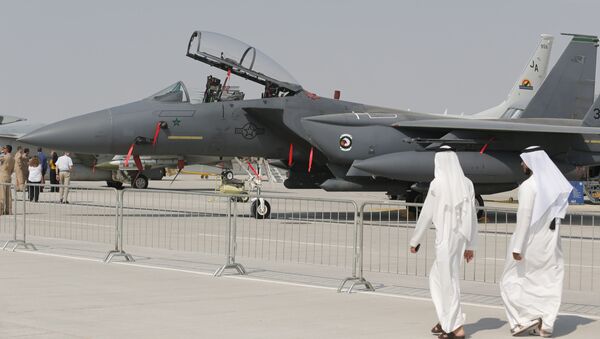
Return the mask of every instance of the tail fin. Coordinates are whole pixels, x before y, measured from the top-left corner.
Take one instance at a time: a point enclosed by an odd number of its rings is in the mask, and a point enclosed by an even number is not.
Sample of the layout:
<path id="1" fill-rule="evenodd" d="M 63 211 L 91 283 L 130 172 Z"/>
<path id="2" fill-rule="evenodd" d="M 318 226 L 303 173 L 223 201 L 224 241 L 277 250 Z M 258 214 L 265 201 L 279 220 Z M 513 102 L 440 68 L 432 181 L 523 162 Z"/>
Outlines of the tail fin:
<path id="1" fill-rule="evenodd" d="M 478 113 L 472 115 L 473 118 L 494 118 L 509 117 L 517 112 L 522 112 L 527 106 L 538 90 L 539 86 L 544 80 L 547 74 L 548 64 L 554 38 L 552 35 L 542 34 L 540 41 L 532 56 L 528 60 L 522 73 L 518 78 L 508 95 L 507 99 L 499 105 Z"/>
<path id="2" fill-rule="evenodd" d="M 582 122 L 582 126 L 593 127 L 600 127 L 600 95 L 599 95 L 589 109 L 584 118 Z"/>
<path id="3" fill-rule="evenodd" d="M 542 34 L 540 42 L 535 52 L 531 58 L 520 76 L 510 92 L 506 101 L 508 109 L 517 109 L 524 110 L 537 92 L 541 84 L 543 83 L 547 73 L 550 54 L 554 38 L 552 35 Z"/>
<path id="4" fill-rule="evenodd" d="M 551 71 L 539 90 L 520 117 L 525 118 L 554 118 L 581 119 L 588 110 L 594 99 L 597 50 L 599 39 L 595 36 L 572 34 L 562 34 L 565 35 L 572 35 L 573 38 Z"/>

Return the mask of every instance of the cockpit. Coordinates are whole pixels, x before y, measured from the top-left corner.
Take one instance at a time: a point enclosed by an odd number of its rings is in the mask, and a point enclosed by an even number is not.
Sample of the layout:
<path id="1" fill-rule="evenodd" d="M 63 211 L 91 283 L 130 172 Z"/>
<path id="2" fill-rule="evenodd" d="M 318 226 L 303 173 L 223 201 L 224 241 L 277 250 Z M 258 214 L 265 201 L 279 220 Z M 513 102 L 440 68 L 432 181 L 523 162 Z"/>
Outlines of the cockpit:
<path id="1" fill-rule="evenodd" d="M 190 98 L 186 87 L 184 83 L 179 81 L 174 84 L 169 86 L 166 88 L 152 95 L 151 98 L 152 98 L 158 101 L 165 102 L 190 102 Z"/>
<path id="2" fill-rule="evenodd" d="M 238 86 L 232 85 L 232 75 L 254 82 L 261 88 L 260 97 L 267 98 L 286 96 L 290 96 L 302 91 L 302 87 L 288 72 L 272 59 L 253 47 L 233 38 L 218 33 L 203 31 L 195 31 L 189 41 L 186 56 L 216 68 L 223 70 L 225 74 L 220 77 L 213 74 L 207 76 L 204 87 L 196 91 L 189 91 L 182 81 L 178 82 L 151 96 L 155 100 L 165 102 L 214 102 L 243 100 L 247 94 Z M 200 93 L 199 97 L 194 95 Z"/>

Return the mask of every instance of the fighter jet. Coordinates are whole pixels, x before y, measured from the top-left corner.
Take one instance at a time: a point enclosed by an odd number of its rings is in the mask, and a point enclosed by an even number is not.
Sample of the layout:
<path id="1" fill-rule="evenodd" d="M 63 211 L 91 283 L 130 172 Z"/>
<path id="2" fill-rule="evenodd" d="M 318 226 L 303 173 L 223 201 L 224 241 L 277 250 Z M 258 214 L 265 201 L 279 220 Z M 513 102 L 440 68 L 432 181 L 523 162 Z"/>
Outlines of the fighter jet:
<path id="1" fill-rule="evenodd" d="M 47 144 L 57 148 L 70 148 L 79 152 L 125 154 L 134 158 L 144 155 L 204 155 L 224 157 L 255 157 L 278 159 L 291 170 L 285 185 L 289 188 L 323 188 L 328 179 L 346 177 L 349 165 L 338 167 L 330 150 L 317 140 L 312 124 L 324 125 L 329 124 L 309 117 L 326 117 L 333 114 L 359 112 L 368 115 L 372 120 L 387 124 L 389 117 L 397 117 L 396 122 L 426 120 L 431 128 L 413 128 L 401 138 L 387 134 L 373 134 L 369 126 L 365 128 L 365 140 L 374 140 L 383 146 L 401 142 L 407 137 L 417 140 L 440 139 L 440 131 L 452 128 L 446 124 L 436 126 L 429 115 L 321 97 L 306 90 L 288 73 L 275 62 L 255 48 L 235 39 L 217 33 L 197 31 L 190 37 L 186 56 L 227 72 L 224 81 L 212 76 L 208 77 L 201 102 L 195 103 L 184 84 L 180 81 L 145 99 L 58 122 L 28 134 L 22 140 L 32 143 Z M 406 192 L 406 182 L 385 177 L 372 176 L 368 180 L 348 181 L 336 187 L 343 190 L 388 190 L 396 192 Z M 599 130 L 592 128 L 551 126 L 530 123 L 520 127 L 519 132 L 526 137 L 535 131 L 552 132 L 578 136 L 583 132 L 593 134 Z M 232 74 L 262 86 L 261 98 L 245 100 L 245 93 L 227 91 Z M 486 129 L 499 124 L 470 119 L 473 135 L 464 136 L 457 132 L 455 138 L 465 142 L 472 140 L 479 143 Z M 338 149 L 352 140 L 339 134 L 333 134 L 337 127 L 327 135 L 334 138 Z M 367 145 L 365 150 L 370 158 L 381 153 L 382 148 L 372 149 Z M 412 147 L 427 148 L 421 143 L 404 143 Z M 499 141 L 490 146 L 490 151 L 503 143 Z M 505 146 L 513 150 L 520 142 Z M 539 134 L 531 141 L 538 141 L 545 134 Z M 506 166 L 500 158 L 499 166 Z M 563 146 L 569 146 L 564 139 Z"/>
<path id="2" fill-rule="evenodd" d="M 523 177 L 519 169 L 519 151 L 529 145 L 543 145 L 571 178 L 580 178 L 582 169 L 576 167 L 598 165 L 593 135 L 582 136 L 582 133 L 595 133 L 580 126 L 600 127 L 594 117 L 599 116 L 590 105 L 593 100 L 597 46 L 598 38 L 591 36 L 575 36 L 525 110 L 510 112 L 509 120 L 474 120 L 408 112 L 384 113 L 347 113 L 303 118 L 303 124 L 309 135 L 309 141 L 327 156 L 330 168 L 335 168 L 336 178 L 327 180 L 320 186 L 332 190 L 342 190 L 349 186 L 359 186 L 382 177 L 405 183 L 408 195 L 395 196 L 412 201 L 421 201 L 433 176 L 433 150 L 443 144 L 450 144 L 460 149 L 458 153 L 466 173 L 474 182 L 478 195 L 501 192 L 514 188 Z M 584 120 L 568 119 L 581 117 L 584 106 L 587 114 Z M 483 200 L 478 196 L 479 203 L 483 205 Z"/>

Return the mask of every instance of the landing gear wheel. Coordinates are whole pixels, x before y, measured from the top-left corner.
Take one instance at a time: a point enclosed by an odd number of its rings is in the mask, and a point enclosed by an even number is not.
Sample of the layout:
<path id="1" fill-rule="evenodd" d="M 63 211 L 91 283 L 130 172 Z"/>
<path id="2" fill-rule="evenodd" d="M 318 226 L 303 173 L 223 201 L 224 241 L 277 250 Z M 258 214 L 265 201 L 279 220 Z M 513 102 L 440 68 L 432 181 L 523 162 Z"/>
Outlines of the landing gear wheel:
<path id="1" fill-rule="evenodd" d="M 484 207 L 484 201 L 481 195 L 476 195 L 475 198 L 475 206 L 476 208 L 480 208 Z M 477 209 L 477 218 L 479 219 L 483 217 L 485 212 L 484 210 Z"/>
<path id="2" fill-rule="evenodd" d="M 271 208 L 269 203 L 265 199 L 261 205 L 260 200 L 261 199 L 257 199 L 252 202 L 251 207 L 251 216 L 255 218 L 256 219 L 265 219 L 269 218 L 271 212 Z"/>
<path id="3" fill-rule="evenodd" d="M 146 189 L 148 186 L 148 179 L 145 175 L 141 174 L 138 174 L 134 179 L 131 184 L 133 188 L 140 189 Z"/>
<path id="4" fill-rule="evenodd" d="M 221 173 L 221 175 L 223 180 L 231 181 L 234 177 L 234 175 L 232 171 L 228 170 Z"/>
<path id="5" fill-rule="evenodd" d="M 109 181 L 106 181 L 108 187 L 119 189 L 119 190 L 123 188 L 123 184 L 122 182 L 107 180 Z"/>

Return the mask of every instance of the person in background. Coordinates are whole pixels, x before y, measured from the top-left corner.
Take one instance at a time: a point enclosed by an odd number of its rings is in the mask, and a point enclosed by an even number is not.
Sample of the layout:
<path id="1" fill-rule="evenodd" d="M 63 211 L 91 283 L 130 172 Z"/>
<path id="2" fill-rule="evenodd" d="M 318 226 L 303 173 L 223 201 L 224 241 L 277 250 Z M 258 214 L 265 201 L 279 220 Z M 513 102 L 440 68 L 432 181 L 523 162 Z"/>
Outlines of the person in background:
<path id="1" fill-rule="evenodd" d="M 60 202 L 68 204 L 68 197 L 70 180 L 70 176 L 73 165 L 69 152 L 65 152 L 63 156 L 59 157 L 56 163 L 56 165 L 58 172 L 58 178 L 61 185 L 59 189 Z"/>
<path id="2" fill-rule="evenodd" d="M 21 158 L 21 164 L 20 168 L 21 170 L 22 186 L 21 191 L 24 190 L 25 186 L 27 182 L 29 172 L 28 167 L 29 169 L 30 152 L 29 148 L 24 148 L 23 150 L 23 154 Z"/>
<path id="3" fill-rule="evenodd" d="M 14 171 L 16 178 L 16 190 L 18 191 L 22 191 L 27 177 L 24 174 L 24 169 L 22 169 L 22 165 L 23 165 L 22 159 L 24 156 L 23 150 L 21 146 L 18 146 L 16 151 L 14 155 Z"/>
<path id="4" fill-rule="evenodd" d="M 39 159 L 37 156 L 33 156 L 29 162 L 28 169 L 28 183 L 34 185 L 28 185 L 28 192 L 29 200 L 32 201 L 38 202 L 39 198 L 40 188 L 42 181 L 43 176 L 42 175 L 42 167 Z"/>
<path id="5" fill-rule="evenodd" d="M 3 155 L 0 159 L 0 184 L 2 184 L 0 187 L 0 215 L 8 215 L 12 213 L 12 199 L 11 188 L 12 174 L 14 170 L 15 163 L 11 145 L 7 145 L 2 147 L 2 151 Z"/>
<path id="6" fill-rule="evenodd" d="M 45 185 L 45 176 L 47 172 L 48 166 L 47 160 L 46 156 L 41 147 L 40 146 L 37 150 L 37 155 L 39 160 L 42 167 L 42 179 L 41 183 Z M 44 187 L 42 185 L 40 188 L 40 192 L 43 192 Z"/>
<path id="7" fill-rule="evenodd" d="M 50 174 L 49 175 L 51 185 L 59 185 L 58 176 L 56 165 L 57 159 L 58 161 L 58 156 L 56 152 L 52 150 L 49 163 Z M 58 192 L 59 188 L 55 186 L 50 187 L 50 192 Z"/>

